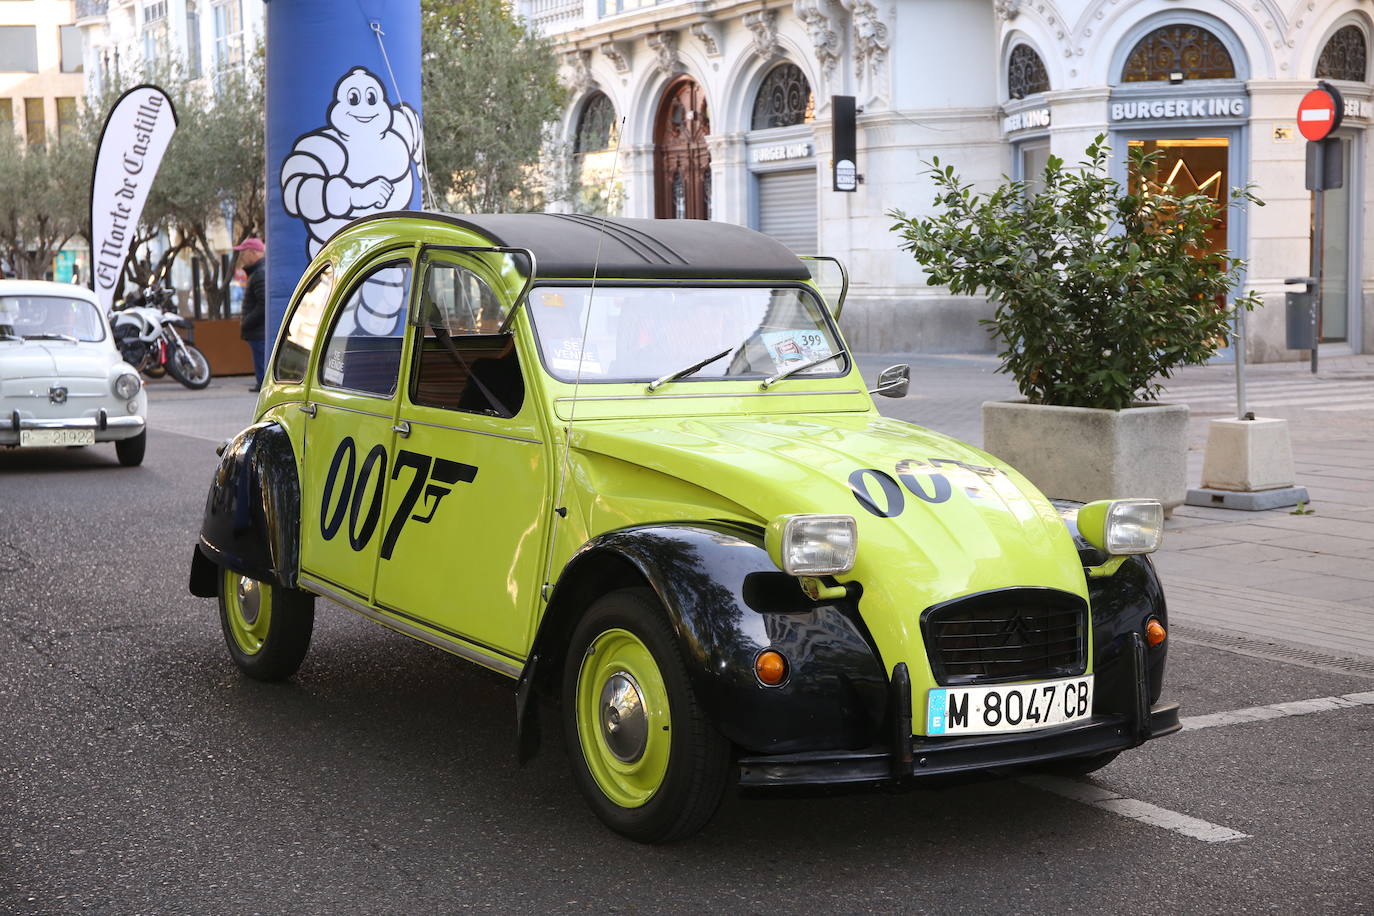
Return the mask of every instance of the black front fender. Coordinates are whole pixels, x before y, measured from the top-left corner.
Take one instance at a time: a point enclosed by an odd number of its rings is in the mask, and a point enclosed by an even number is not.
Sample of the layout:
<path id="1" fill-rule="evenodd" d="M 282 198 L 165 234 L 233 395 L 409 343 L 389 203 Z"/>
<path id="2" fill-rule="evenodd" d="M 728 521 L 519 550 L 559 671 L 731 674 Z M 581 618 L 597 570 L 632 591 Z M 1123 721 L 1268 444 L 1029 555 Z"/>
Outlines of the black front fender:
<path id="1" fill-rule="evenodd" d="M 870 746 L 877 738 L 887 713 L 887 681 L 875 650 L 866 639 L 854 599 L 814 602 L 803 593 L 797 579 L 778 570 L 763 548 L 761 534 L 728 525 L 697 524 L 641 526 L 608 533 L 591 540 L 567 564 L 552 595 L 531 655 L 549 679 L 566 657 L 568 634 L 591 601 L 612 588 L 647 584 L 658 596 L 675 633 L 699 702 L 723 735 L 747 751 L 773 753 Z M 775 648 L 789 660 L 789 677 L 780 687 L 764 687 L 754 676 L 754 659 L 765 648 Z M 540 675 L 527 669 L 526 684 Z"/>
<path id="2" fill-rule="evenodd" d="M 301 492 L 294 452 L 286 430 L 276 422 L 268 421 L 248 427 L 231 440 L 223 451 L 207 497 L 197 554 L 212 564 L 261 581 L 272 582 L 288 588 L 296 587 L 299 567 L 299 527 Z M 207 589 L 204 562 L 193 561 L 191 591 L 201 596 Z"/>
<path id="3" fill-rule="evenodd" d="M 1087 579 L 1093 626 L 1095 685 L 1095 708 L 1102 711 L 1125 713 L 1133 703 L 1134 691 L 1131 655 L 1134 633 L 1143 640 L 1147 623 L 1153 616 L 1168 630 L 1168 615 L 1163 589 L 1153 565 L 1147 556 L 1129 556 L 1113 575 Z M 1065 500 L 1054 500 L 1074 540 L 1084 567 L 1100 566 L 1108 561 L 1108 555 L 1088 543 L 1079 532 L 1076 522 L 1078 503 Z M 1159 702 L 1166 664 L 1168 639 L 1162 643 L 1144 650 L 1149 703 Z"/>

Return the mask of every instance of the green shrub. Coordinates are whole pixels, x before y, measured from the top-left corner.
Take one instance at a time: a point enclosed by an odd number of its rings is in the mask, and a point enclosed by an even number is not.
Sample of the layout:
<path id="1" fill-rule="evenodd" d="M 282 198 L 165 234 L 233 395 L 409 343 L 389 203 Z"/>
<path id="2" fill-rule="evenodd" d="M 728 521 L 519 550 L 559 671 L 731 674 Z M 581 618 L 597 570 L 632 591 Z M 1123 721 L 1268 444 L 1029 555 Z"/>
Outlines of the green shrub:
<path id="1" fill-rule="evenodd" d="M 989 194 L 976 193 L 937 158 L 932 163 L 938 215 L 916 219 L 892 210 L 903 245 L 926 269 L 928 282 L 959 294 L 985 293 L 996 306 L 994 318 L 983 320 L 1001 346 L 1002 365 L 1031 403 L 1116 409 L 1155 399 L 1174 367 L 1204 363 L 1226 342 L 1232 308 L 1220 304 L 1238 282 L 1245 262 L 1209 250 L 1206 233 L 1217 225 L 1226 207 L 1247 202 L 1263 205 L 1247 188 L 1232 189 L 1225 204 L 1201 193 L 1179 195 L 1155 182 L 1162 153 L 1131 150 L 1132 173 L 1142 178 L 1135 193 L 1108 175 L 1105 136 L 1098 136 L 1077 168 L 1065 168 L 1062 158 L 1050 157 L 1037 189 L 1027 181 L 1006 181 Z M 1254 292 L 1236 299 L 1233 307 L 1254 308 L 1260 298 Z"/>

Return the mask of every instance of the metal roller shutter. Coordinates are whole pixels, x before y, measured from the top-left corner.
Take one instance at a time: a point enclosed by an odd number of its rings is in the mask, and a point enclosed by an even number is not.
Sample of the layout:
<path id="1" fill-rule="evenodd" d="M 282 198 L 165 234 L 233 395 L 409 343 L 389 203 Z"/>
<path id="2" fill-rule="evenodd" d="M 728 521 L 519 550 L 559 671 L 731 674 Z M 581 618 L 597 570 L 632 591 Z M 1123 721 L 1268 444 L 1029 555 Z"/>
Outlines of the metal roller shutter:
<path id="1" fill-rule="evenodd" d="M 813 254 L 818 253 L 816 172 L 814 168 L 804 170 L 760 173 L 757 176 L 759 230 L 775 238 L 799 254 Z"/>

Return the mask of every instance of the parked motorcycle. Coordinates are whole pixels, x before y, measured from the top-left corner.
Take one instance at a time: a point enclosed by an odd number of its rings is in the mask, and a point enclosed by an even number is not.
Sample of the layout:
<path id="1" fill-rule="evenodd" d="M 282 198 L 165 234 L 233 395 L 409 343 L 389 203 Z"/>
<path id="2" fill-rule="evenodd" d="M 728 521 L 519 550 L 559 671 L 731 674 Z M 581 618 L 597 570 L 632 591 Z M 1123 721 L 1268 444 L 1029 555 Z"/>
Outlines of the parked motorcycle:
<path id="1" fill-rule="evenodd" d="M 203 389 L 211 382 L 211 370 L 208 360 L 195 346 L 183 340 L 177 329 L 192 329 L 191 322 L 177 314 L 173 299 L 173 291 L 159 286 L 153 286 L 128 297 L 109 314 L 116 343 L 124 360 L 151 378 L 158 378 L 167 372 L 189 389 Z"/>

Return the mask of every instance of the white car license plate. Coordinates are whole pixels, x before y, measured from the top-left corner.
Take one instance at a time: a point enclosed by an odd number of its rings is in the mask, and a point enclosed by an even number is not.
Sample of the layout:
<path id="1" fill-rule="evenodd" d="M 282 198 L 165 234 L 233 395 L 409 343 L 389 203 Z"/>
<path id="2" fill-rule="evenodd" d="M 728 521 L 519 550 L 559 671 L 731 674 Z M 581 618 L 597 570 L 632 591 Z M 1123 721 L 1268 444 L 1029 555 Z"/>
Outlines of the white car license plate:
<path id="1" fill-rule="evenodd" d="M 958 688 L 933 688 L 928 693 L 927 718 L 927 735 L 967 735 L 1032 730 L 1086 719 L 1091 716 L 1093 677 L 1089 676 L 1016 685 Z"/>
<path id="2" fill-rule="evenodd" d="M 91 445 L 95 443 L 95 432 L 91 429 L 28 429 L 20 431 L 20 446 L 24 447 L 35 446 L 62 446 Z"/>

